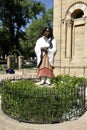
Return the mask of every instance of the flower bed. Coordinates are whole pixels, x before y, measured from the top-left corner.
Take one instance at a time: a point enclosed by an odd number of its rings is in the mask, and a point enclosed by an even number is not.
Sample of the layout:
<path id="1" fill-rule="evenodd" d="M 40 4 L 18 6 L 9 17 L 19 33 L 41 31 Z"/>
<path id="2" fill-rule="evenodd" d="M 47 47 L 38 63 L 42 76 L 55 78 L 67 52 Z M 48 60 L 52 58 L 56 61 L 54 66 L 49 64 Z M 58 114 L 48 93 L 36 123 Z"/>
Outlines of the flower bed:
<path id="1" fill-rule="evenodd" d="M 54 88 L 44 87 L 37 86 L 32 80 L 20 80 L 17 82 L 6 81 L 3 86 L 2 95 L 2 101 L 1 103 L 2 109 L 5 113 L 11 117 L 20 121 L 30 122 L 35 123 L 56 123 L 63 122 L 69 120 L 77 119 L 80 116 L 85 112 L 85 84 L 82 83 L 83 79 L 74 77 L 64 76 L 58 76 L 53 79 L 52 80 L 55 86 Z"/>

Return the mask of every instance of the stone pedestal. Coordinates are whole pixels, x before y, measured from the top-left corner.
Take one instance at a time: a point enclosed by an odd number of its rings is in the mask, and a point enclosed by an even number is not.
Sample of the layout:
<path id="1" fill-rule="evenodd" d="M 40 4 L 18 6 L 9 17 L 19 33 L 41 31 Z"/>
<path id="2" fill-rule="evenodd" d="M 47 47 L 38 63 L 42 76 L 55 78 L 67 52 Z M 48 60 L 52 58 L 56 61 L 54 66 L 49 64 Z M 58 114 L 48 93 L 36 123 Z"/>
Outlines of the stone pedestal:
<path id="1" fill-rule="evenodd" d="M 18 68 L 19 70 L 23 69 L 23 66 L 24 56 L 19 56 L 18 59 Z"/>
<path id="2" fill-rule="evenodd" d="M 8 69 L 11 68 L 11 56 L 10 54 L 7 58 L 7 67 Z"/>

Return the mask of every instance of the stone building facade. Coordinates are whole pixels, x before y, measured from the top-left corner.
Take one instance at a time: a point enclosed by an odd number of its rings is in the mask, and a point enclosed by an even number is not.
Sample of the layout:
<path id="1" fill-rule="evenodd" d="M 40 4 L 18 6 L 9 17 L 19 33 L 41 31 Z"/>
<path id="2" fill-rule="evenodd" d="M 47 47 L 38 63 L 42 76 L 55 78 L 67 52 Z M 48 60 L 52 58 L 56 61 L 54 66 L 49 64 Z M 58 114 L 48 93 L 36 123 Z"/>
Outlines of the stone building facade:
<path id="1" fill-rule="evenodd" d="M 55 58 L 55 71 L 54 71 L 56 75 L 59 74 L 67 74 L 77 76 L 86 77 L 87 75 L 87 0 L 54 0 L 54 19 L 53 26 L 54 36 L 56 40 L 57 44 L 57 52 Z"/>

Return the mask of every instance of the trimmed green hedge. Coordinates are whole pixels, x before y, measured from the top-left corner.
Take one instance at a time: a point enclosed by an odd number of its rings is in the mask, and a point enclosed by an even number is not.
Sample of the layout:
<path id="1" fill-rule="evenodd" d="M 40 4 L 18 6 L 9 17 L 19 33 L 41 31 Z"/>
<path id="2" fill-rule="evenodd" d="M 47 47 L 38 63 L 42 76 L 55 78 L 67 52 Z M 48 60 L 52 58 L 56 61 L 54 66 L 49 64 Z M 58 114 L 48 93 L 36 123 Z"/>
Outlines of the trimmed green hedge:
<path id="1" fill-rule="evenodd" d="M 4 73 L 4 70 L 1 64 L 0 66 L 0 74 Z"/>
<path id="2" fill-rule="evenodd" d="M 85 106 L 83 97 L 78 95 L 78 87 L 80 83 L 84 79 L 80 78 L 73 77 L 67 76 L 58 76 L 52 79 L 52 81 L 55 86 L 54 88 L 46 87 L 42 87 L 35 85 L 35 83 L 31 80 L 20 80 L 15 82 L 7 81 L 4 83 L 2 93 L 2 110 L 7 114 L 13 118 L 14 118 L 20 121 L 30 122 L 37 123 L 49 123 L 62 122 L 67 120 L 71 120 L 73 118 L 77 118 L 83 114 L 85 110 Z M 79 103 L 77 102 L 79 99 Z"/>

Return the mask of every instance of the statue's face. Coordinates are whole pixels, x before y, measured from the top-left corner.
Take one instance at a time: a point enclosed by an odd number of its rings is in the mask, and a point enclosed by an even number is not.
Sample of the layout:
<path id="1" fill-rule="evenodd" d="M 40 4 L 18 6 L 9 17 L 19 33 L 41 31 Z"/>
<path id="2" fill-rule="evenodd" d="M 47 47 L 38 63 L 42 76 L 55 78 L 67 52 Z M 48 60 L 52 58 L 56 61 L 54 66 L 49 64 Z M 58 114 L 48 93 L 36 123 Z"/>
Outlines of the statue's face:
<path id="1" fill-rule="evenodd" d="M 45 37 L 49 38 L 51 34 L 51 30 L 48 28 L 47 28 L 44 33 L 44 35 Z"/>

